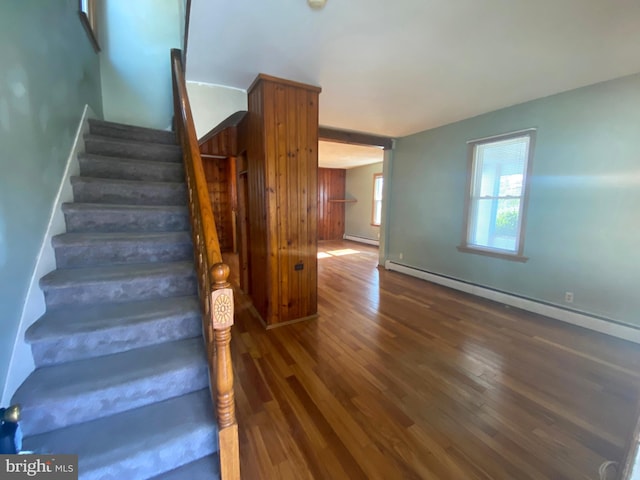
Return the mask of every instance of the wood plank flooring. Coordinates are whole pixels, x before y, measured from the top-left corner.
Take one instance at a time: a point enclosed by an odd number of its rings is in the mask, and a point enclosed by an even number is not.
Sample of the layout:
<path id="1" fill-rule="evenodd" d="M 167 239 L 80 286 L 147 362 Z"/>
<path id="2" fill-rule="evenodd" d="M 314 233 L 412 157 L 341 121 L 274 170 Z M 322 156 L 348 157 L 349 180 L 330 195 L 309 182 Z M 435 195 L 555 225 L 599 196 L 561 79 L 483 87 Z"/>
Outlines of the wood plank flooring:
<path id="1" fill-rule="evenodd" d="M 640 386 L 640 346 L 504 306 L 376 267 L 377 249 L 351 242 L 321 242 L 319 250 L 327 255 L 319 260 L 319 318 L 266 331 L 248 306 L 247 299 L 240 294 L 232 343 L 235 370 L 242 478 L 248 479 L 507 479 L 511 480 L 544 479 L 563 480 L 598 479 L 598 466 L 605 460 L 622 460 L 626 441 L 635 423 L 634 417 Z"/>

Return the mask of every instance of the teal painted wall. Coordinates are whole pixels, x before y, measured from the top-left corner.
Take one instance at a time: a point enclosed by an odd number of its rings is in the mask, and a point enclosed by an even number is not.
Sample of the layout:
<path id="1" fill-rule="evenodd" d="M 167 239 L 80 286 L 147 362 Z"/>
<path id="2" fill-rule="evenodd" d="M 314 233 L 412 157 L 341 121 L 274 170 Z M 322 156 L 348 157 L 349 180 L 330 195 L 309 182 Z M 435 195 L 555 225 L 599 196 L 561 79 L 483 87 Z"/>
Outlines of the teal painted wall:
<path id="1" fill-rule="evenodd" d="M 347 203 L 345 207 L 345 234 L 364 238 L 372 240 L 379 240 L 380 227 L 371 226 L 372 212 L 373 188 L 373 176 L 374 174 L 383 172 L 383 162 L 373 164 L 348 169 L 346 175 L 346 198 L 356 199 L 358 203 Z"/>
<path id="2" fill-rule="evenodd" d="M 99 0 L 100 11 L 99 26 L 102 51 L 101 56 L 102 94 L 104 109 L 104 116 L 106 120 L 162 129 L 170 128 L 173 114 L 170 61 L 170 49 L 182 47 L 185 9 L 184 0 Z"/>
<path id="3" fill-rule="evenodd" d="M 640 326 L 640 297 L 637 293 L 640 267 L 640 75 L 634 75 L 529 102 L 403 138 L 397 141 L 391 183 L 391 200 L 387 217 L 389 231 L 388 260 L 540 301 L 560 305 L 634 325 Z M 458 252 L 463 226 L 463 210 L 467 163 L 467 141 L 531 127 L 537 127 L 524 251 L 530 261 L 522 263 Z M 574 305 L 563 304 L 566 290 L 574 293 Z"/>
<path id="4" fill-rule="evenodd" d="M 79 20 L 77 0 L 53 0 L 41 1 L 3 0 L 0 4 L 0 144 L 0 330 L 0 386 L 4 386 L 9 362 L 28 286 L 70 150 L 85 104 L 89 104 L 97 116 L 102 113 L 98 56 L 93 50 Z"/>

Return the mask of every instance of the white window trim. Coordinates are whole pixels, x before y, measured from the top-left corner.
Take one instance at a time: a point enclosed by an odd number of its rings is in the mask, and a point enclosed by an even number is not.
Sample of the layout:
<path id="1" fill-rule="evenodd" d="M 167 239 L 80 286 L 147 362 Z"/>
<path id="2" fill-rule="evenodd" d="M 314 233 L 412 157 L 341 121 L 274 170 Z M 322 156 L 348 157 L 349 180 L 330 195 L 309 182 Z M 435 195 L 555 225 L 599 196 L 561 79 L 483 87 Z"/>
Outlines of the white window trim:
<path id="1" fill-rule="evenodd" d="M 464 210 L 464 220 L 461 243 L 457 248 L 460 252 L 472 253 L 521 262 L 525 262 L 529 259 L 524 254 L 526 223 L 530 185 L 529 180 L 531 176 L 531 172 L 536 132 L 536 128 L 532 128 L 468 141 L 468 155 L 467 180 Z M 529 135 L 529 147 L 523 181 L 523 191 L 521 197 L 521 212 L 519 218 L 520 225 L 517 251 L 511 252 L 507 250 L 497 249 L 468 243 L 470 223 L 470 217 L 475 168 L 474 161 L 475 146 L 505 140 Z"/>
<path id="2" fill-rule="evenodd" d="M 372 210 L 371 225 L 378 227 L 381 225 L 381 217 L 379 223 L 376 223 L 375 221 L 376 203 L 378 202 L 380 205 L 380 216 L 382 216 L 382 197 L 378 200 L 376 200 L 376 182 L 378 178 L 381 178 L 384 183 L 383 173 L 376 173 L 372 176 L 374 177 L 373 182 L 372 205 Z"/>
<path id="3" fill-rule="evenodd" d="M 78 11 L 81 22 L 96 53 L 101 51 L 98 40 L 97 13 L 96 0 L 78 0 L 79 9 Z"/>

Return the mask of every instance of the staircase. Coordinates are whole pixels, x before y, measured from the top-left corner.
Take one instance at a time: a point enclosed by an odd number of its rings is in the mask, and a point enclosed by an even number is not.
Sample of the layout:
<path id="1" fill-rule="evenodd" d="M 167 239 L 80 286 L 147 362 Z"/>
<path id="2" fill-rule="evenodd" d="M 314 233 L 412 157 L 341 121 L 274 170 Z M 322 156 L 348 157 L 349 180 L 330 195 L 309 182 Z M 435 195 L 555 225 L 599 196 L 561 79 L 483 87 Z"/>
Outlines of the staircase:
<path id="1" fill-rule="evenodd" d="M 218 435 L 210 393 L 195 275 L 181 153 L 173 133 L 90 120 L 90 133 L 85 138 L 86 153 L 79 155 L 80 176 L 71 178 L 75 202 L 63 205 L 68 232 L 53 238 L 58 268 L 40 280 L 47 307 L 46 313 L 26 331 L 26 340 L 31 343 L 36 369 L 17 390 L 12 403 L 21 403 L 24 449 L 42 453 L 78 453 L 80 479 L 207 479 L 219 476 Z"/>

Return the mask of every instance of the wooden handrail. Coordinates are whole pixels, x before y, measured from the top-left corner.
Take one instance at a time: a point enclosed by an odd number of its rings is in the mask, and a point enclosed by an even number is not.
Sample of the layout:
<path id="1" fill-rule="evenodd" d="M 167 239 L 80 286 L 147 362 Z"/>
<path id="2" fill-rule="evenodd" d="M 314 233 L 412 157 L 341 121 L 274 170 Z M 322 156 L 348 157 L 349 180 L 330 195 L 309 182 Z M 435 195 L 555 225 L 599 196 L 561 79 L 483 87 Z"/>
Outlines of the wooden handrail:
<path id="1" fill-rule="evenodd" d="M 234 390 L 230 346 L 231 331 L 234 315 L 233 292 L 228 282 L 229 267 L 223 263 L 199 147 L 186 88 L 181 51 L 177 49 L 171 49 L 171 61 L 175 124 L 183 155 L 188 194 L 189 209 L 203 325 L 210 376 L 210 382 L 219 430 L 219 442 L 220 473 L 223 480 L 235 480 L 240 478 L 239 463 L 238 430 L 235 414 Z"/>

